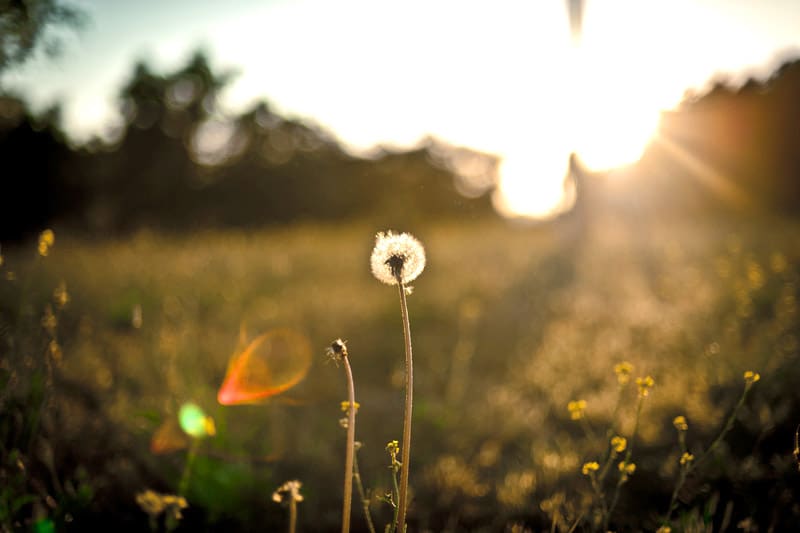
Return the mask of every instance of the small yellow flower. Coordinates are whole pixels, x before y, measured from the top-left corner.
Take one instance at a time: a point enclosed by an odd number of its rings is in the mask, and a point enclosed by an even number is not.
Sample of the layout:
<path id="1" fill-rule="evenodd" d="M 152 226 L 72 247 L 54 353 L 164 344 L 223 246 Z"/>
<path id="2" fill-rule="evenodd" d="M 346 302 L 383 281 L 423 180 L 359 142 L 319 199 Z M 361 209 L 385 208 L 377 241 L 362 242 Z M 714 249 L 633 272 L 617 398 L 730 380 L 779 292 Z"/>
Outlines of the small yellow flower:
<path id="1" fill-rule="evenodd" d="M 49 253 L 49 249 L 53 246 L 54 242 L 54 233 L 51 229 L 46 229 L 40 234 L 38 244 L 38 252 L 42 257 L 46 257 Z"/>
<path id="2" fill-rule="evenodd" d="M 656 530 L 656 533 L 671 533 L 671 527 L 664 525 L 662 525 L 662 526 L 657 529 L 659 530 Z"/>
<path id="3" fill-rule="evenodd" d="M 624 385 L 628 383 L 630 379 L 630 375 L 633 369 L 632 364 L 626 361 L 622 361 L 624 362 L 619 363 L 614 366 L 614 371 L 617 376 L 618 381 L 620 385 Z"/>
<path id="4" fill-rule="evenodd" d="M 585 475 L 589 475 L 594 472 L 598 471 L 600 467 L 598 463 L 594 461 L 590 462 L 586 462 L 582 467 L 582 474 Z"/>
<path id="5" fill-rule="evenodd" d="M 745 384 L 749 386 L 756 382 L 760 380 L 760 374 L 756 372 L 748 370 L 748 371 L 744 372 L 744 376 Z"/>
<path id="6" fill-rule="evenodd" d="M 625 461 L 621 461 L 618 465 L 619 471 L 623 473 L 624 476 L 632 475 L 635 471 L 636 467 L 635 463 L 628 463 Z"/>
<path id="7" fill-rule="evenodd" d="M 54 336 L 58 324 L 57 319 L 50 304 L 46 304 L 44 315 L 41 320 L 41 325 L 47 332 L 50 336 Z"/>
<path id="8" fill-rule="evenodd" d="M 585 400 L 575 400 L 569 402 L 567 407 L 570 414 L 570 418 L 573 420 L 579 420 L 584 417 L 584 413 L 587 403 Z"/>
<path id="9" fill-rule="evenodd" d="M 649 391 L 654 385 L 654 379 L 649 375 L 645 377 L 640 377 L 636 379 L 636 383 L 639 389 L 639 397 L 646 397 L 649 395 Z"/>
<path id="10" fill-rule="evenodd" d="M 694 460 L 694 456 L 690 453 L 688 452 L 684 452 L 681 457 L 679 461 L 681 465 L 685 465 L 690 463 Z"/>
<path id="11" fill-rule="evenodd" d="M 58 365 L 61 363 L 63 355 L 62 351 L 57 341 L 54 339 L 49 342 L 48 346 L 48 350 L 49 354 L 53 361 Z"/>
<path id="12" fill-rule="evenodd" d="M 617 453 L 621 453 L 625 450 L 627 446 L 627 441 L 625 437 L 620 436 L 616 436 L 611 439 L 611 446 L 613 450 Z"/>
<path id="13" fill-rule="evenodd" d="M 688 425 L 686 419 L 682 414 L 674 418 L 673 423 L 674 427 L 679 431 L 688 431 Z"/>
<path id="14" fill-rule="evenodd" d="M 56 288 L 53 294 L 53 298 L 57 308 L 61 309 L 67 305 L 70 300 L 70 296 L 67 290 L 66 283 L 62 280 Z"/>
<path id="15" fill-rule="evenodd" d="M 341 410 L 346 413 L 349 411 L 350 406 L 350 402 L 348 401 L 344 401 L 340 402 Z M 360 406 L 359 402 L 354 402 L 355 413 L 356 412 L 357 413 Z"/>

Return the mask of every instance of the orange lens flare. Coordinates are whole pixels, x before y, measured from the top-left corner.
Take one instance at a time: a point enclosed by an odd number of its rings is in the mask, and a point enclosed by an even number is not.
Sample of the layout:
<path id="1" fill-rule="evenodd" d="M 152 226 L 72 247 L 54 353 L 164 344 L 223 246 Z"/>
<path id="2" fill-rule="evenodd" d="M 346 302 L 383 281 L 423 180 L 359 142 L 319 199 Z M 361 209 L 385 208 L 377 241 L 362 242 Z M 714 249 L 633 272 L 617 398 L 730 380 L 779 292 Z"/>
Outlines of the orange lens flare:
<path id="1" fill-rule="evenodd" d="M 189 438 L 181 429 L 177 421 L 174 417 L 170 417 L 161 424 L 152 437 L 150 445 L 151 452 L 155 454 L 164 454 L 180 450 L 189 446 Z"/>
<path id="2" fill-rule="evenodd" d="M 298 383 L 307 375 L 311 362 L 311 350 L 310 343 L 304 335 L 288 329 L 279 329 L 263 334 L 256 338 L 240 353 L 233 355 L 224 380 L 218 392 L 217 398 L 220 404 L 227 405 L 254 403 L 284 392 Z"/>

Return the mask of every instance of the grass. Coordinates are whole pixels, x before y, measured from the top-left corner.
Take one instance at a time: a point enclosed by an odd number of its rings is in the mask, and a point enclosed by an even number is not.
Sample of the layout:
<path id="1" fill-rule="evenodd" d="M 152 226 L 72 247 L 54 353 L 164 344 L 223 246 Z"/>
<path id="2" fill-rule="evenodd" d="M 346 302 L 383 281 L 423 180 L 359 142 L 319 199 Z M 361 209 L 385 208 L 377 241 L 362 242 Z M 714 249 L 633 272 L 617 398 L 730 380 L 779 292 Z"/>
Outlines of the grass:
<path id="1" fill-rule="evenodd" d="M 397 228 L 413 232 L 425 245 L 429 263 L 409 299 L 415 338 L 415 404 L 409 530 L 501 530 L 516 523 L 539 531 L 574 522 L 593 490 L 580 467 L 604 451 L 603 433 L 610 423 L 618 395 L 613 365 L 630 360 L 636 376 L 652 375 L 656 380 L 638 421 L 634 472 L 622 488 L 609 526 L 620 529 L 656 529 L 667 510 L 680 473 L 673 418 L 684 414 L 691 425 L 685 443 L 698 458 L 719 432 L 739 398 L 744 370 L 758 370 L 762 379 L 749 396 L 728 436 L 684 484 L 672 517 L 676 530 L 699 524 L 753 523 L 765 528 L 795 523 L 800 489 L 792 452 L 800 408 L 797 392 L 800 278 L 800 224 L 785 220 L 676 220 L 660 223 L 607 216 L 574 231 L 562 226 L 517 227 L 496 220 Z M 377 525 L 392 521 L 392 508 L 377 501 L 393 484 L 384 446 L 402 435 L 403 340 L 394 299 L 369 273 L 369 255 L 376 227 L 356 222 L 325 228 L 307 225 L 248 233 L 202 233 L 183 238 L 143 232 L 129 238 L 95 243 L 58 232 L 49 256 L 36 260 L 35 246 L 4 247 L 3 272 L 14 271 L 16 280 L 0 279 L 4 350 L 22 323 L 35 338 L 39 317 L 60 281 L 65 281 L 71 300 L 58 317 L 57 334 L 62 353 L 42 427 L 30 448 L 16 444 L 33 468 L 20 486 L 33 500 L 21 503 L 19 514 L 30 517 L 42 494 L 30 480 L 39 477 L 45 493 L 68 495 L 65 485 L 90 487 L 91 496 L 70 507 L 44 508 L 67 529 L 98 523 L 133 530 L 146 530 L 148 519 L 133 500 L 141 490 L 176 491 L 187 450 L 154 456 L 149 450 L 152 434 L 186 402 L 194 402 L 215 419 L 217 434 L 199 443 L 179 528 L 233 530 L 286 528 L 286 512 L 270 500 L 271 491 L 289 478 L 302 480 L 304 501 L 298 508 L 297 530 L 338 530 L 341 518 L 341 472 L 345 435 L 338 423 L 341 401 L 348 397 L 339 368 L 325 363 L 324 349 L 334 337 L 348 341 L 361 406 L 358 413 L 359 471 Z M 304 382 L 262 405 L 222 407 L 215 397 L 243 326 L 249 338 L 274 328 L 289 327 L 303 334 L 318 352 Z M 631 435 L 636 417 L 634 386 L 622 399 L 617 425 L 621 435 Z M 570 419 L 569 401 L 585 399 L 585 427 Z M 8 476 L 13 424 L 4 422 L 4 474 Z M 23 414 L 32 404 L 9 387 L 9 395 L 23 400 L 3 407 Z M 28 368 L 24 354 L 14 350 L 5 370 Z M 44 441 L 52 449 L 52 474 L 36 451 Z M 362 514 L 353 511 L 352 530 L 366 530 Z"/>

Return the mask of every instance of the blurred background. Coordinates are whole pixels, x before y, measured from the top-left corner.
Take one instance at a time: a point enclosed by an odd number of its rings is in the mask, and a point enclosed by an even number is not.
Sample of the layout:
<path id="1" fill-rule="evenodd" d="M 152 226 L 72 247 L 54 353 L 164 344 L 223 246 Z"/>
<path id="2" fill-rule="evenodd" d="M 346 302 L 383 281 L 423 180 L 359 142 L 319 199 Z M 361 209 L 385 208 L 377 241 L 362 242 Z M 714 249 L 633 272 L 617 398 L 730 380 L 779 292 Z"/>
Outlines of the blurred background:
<path id="1" fill-rule="evenodd" d="M 602 455 L 608 426 L 635 442 L 636 472 L 624 486 L 610 524 L 618 530 L 656 530 L 662 523 L 680 470 L 673 417 L 686 415 L 688 448 L 700 457 L 720 432 L 742 393 L 744 371 L 761 373 L 722 443 L 681 489 L 672 530 L 794 530 L 800 523 L 800 483 L 793 453 L 800 416 L 800 317 L 800 5 L 792 0 L 636 2 L 632 0 L 501 2 L 232 1 L 228 2 L 0 1 L 0 479 L 0 523 L 4 530 L 162 529 L 240 531 L 285 529 L 289 519 L 271 492 L 290 478 L 304 482 L 298 527 L 309 531 L 339 528 L 345 431 L 338 424 L 346 394 L 343 369 L 326 363 L 325 348 L 338 336 L 347 340 L 355 375 L 360 468 L 378 527 L 391 520 L 391 508 L 377 499 L 392 487 L 385 444 L 402 433 L 403 339 L 396 292 L 372 279 L 367 263 L 377 230 L 412 231 L 425 245 L 429 263 L 409 300 L 416 368 L 410 529 L 436 531 L 593 529 L 581 512 L 593 491 L 580 466 Z M 624 361 L 656 381 L 636 424 L 636 386 L 619 390 L 613 366 Z M 136 499 L 147 490 L 187 497 L 181 520 L 173 522 Z M 220 405 L 217 394 L 230 372 L 258 399 L 245 405 Z M 192 402 L 209 417 L 200 438 L 179 428 L 181 407 Z M 272 349 L 247 347 L 262 335 L 285 340 Z M 586 400 L 583 418 L 573 421 L 568 402 Z M 367 530 L 359 505 L 354 506 L 354 529 Z"/>

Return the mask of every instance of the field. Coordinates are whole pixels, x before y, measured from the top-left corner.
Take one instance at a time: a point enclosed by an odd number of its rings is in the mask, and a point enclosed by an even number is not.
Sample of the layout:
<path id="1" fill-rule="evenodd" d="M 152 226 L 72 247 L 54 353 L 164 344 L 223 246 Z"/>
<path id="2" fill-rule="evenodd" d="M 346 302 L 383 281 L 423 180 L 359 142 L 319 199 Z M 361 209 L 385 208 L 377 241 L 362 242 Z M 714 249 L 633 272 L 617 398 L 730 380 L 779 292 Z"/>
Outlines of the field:
<path id="1" fill-rule="evenodd" d="M 619 485 L 619 500 L 608 526 L 618 531 L 658 529 L 681 472 L 679 439 L 672 419 L 681 414 L 687 419 L 686 448 L 699 459 L 721 432 L 745 390 L 744 372 L 759 372 L 724 438 L 686 478 L 671 517 L 673 531 L 793 530 L 800 522 L 800 475 L 792 453 L 800 414 L 800 314 L 800 225 L 795 220 L 721 217 L 656 219 L 597 213 L 584 219 L 527 227 L 492 219 L 395 228 L 413 232 L 426 246 L 428 264 L 409 299 L 415 362 L 415 402 L 411 473 L 410 530 L 453 531 L 592 530 L 601 505 L 582 466 L 608 453 L 607 435 L 624 435 L 636 470 L 620 484 L 616 463 L 600 493 L 607 504 Z M 35 242 L 4 249 L 0 286 L 3 386 L 4 528 L 11 530 L 19 516 L 48 516 L 60 530 L 147 530 L 148 518 L 134 498 L 145 489 L 176 494 L 189 452 L 176 435 L 171 451 L 152 453 L 152 437 L 187 402 L 197 403 L 213 418 L 217 432 L 196 444 L 179 531 L 284 530 L 288 511 L 272 501 L 272 492 L 287 479 L 303 482 L 297 529 L 330 532 L 339 529 L 345 431 L 339 425 L 346 393 L 344 371 L 325 357 L 325 348 L 337 337 L 346 340 L 356 379 L 358 464 L 379 530 L 392 519 L 391 507 L 376 498 L 392 489 L 386 443 L 401 436 L 403 405 L 403 337 L 396 289 L 379 283 L 369 272 L 369 257 L 378 227 L 351 222 L 324 226 L 298 225 L 249 233 L 213 232 L 179 236 L 143 232 L 113 241 L 80 240 L 58 230 L 45 258 L 37 253 Z M 286 327 L 301 334 L 312 347 L 312 366 L 300 384 L 255 405 L 221 406 L 216 397 L 232 356 L 257 335 Z M 633 365 L 630 383 L 621 387 L 614 369 L 622 361 Z M 355 499 L 352 528 L 366 531 L 359 498 Z M 641 398 L 634 378 L 652 376 L 655 385 Z M 62 281 L 69 297 L 62 309 L 52 296 Z M 585 400 L 585 410 L 567 408 L 576 400 Z M 55 324 L 42 321 L 49 304 Z"/>

